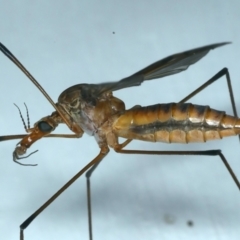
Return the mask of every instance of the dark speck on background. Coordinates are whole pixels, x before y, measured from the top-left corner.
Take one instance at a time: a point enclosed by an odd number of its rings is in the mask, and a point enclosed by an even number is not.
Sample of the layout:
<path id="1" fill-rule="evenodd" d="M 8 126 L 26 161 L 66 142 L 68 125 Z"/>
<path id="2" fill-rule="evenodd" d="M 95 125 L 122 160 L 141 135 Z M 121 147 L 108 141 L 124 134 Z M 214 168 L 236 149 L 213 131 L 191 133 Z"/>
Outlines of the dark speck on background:
<path id="1" fill-rule="evenodd" d="M 191 227 L 193 226 L 193 221 L 189 220 L 188 219 L 187 224 L 190 228 Z"/>

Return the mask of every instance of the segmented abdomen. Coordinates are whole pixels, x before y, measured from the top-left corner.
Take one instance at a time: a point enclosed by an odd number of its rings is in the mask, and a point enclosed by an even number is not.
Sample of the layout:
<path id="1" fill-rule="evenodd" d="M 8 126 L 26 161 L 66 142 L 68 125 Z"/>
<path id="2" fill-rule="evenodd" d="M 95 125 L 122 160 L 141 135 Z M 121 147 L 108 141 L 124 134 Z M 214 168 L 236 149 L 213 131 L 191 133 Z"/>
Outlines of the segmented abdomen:
<path id="1" fill-rule="evenodd" d="M 188 103 L 171 103 L 167 104 L 160 104 L 132 109 L 126 111 L 113 123 L 113 129 L 117 136 L 130 139 L 136 139 L 154 142 L 179 143 L 200 142 L 204 142 L 210 140 L 220 139 L 223 137 L 240 134 L 240 119 L 227 115 L 223 112 L 212 109 L 208 106 L 195 105 Z"/>

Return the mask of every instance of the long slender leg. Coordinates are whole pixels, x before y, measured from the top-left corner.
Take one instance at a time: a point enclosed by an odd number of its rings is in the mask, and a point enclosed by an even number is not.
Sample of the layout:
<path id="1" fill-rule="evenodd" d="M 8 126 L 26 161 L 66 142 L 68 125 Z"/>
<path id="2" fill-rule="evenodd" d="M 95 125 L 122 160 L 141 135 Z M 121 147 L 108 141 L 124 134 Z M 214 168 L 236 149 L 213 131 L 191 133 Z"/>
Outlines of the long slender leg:
<path id="1" fill-rule="evenodd" d="M 231 82 L 230 75 L 227 68 L 224 68 L 221 70 L 210 79 L 207 81 L 202 85 L 187 96 L 178 103 L 183 103 L 187 101 L 194 96 L 210 85 L 214 82 L 218 80 L 223 76 L 226 75 L 226 79 L 227 81 L 230 98 L 233 111 L 235 117 L 237 117 L 237 113 L 236 106 L 233 93 Z"/>
<path id="2" fill-rule="evenodd" d="M 71 179 L 59 190 L 46 202 L 36 211 L 20 225 L 20 240 L 24 240 L 24 231 L 33 220 L 44 210 L 63 192 L 75 181 L 85 172 L 91 167 L 95 164 L 96 164 L 100 161 L 108 154 L 109 150 L 110 149 L 106 146 L 102 147 L 99 154 L 90 162 L 83 168 Z"/>
<path id="3" fill-rule="evenodd" d="M 91 197 L 91 185 L 90 178 L 92 174 L 99 164 L 101 162 L 99 161 L 89 169 L 85 175 L 86 176 L 87 192 L 87 198 L 88 214 L 88 218 L 89 236 L 89 240 L 91 240 L 93 239 L 92 226 L 92 218 Z M 118 145 L 121 148 L 125 147 L 128 144 L 133 140 L 127 139 L 129 140 L 124 141 L 123 143 Z"/>
<path id="4" fill-rule="evenodd" d="M 91 185 L 90 178 L 92 174 L 97 167 L 99 165 L 100 161 L 99 162 L 95 164 L 89 169 L 85 175 L 86 176 L 87 190 L 87 195 L 88 217 L 89 236 L 89 240 L 92 240 L 93 239 L 92 228 L 92 217 L 91 200 Z"/>
<path id="5" fill-rule="evenodd" d="M 156 155 L 195 155 L 212 156 L 216 156 L 218 155 L 220 157 L 227 169 L 233 179 L 239 190 L 240 190 L 240 185 L 239 181 L 228 163 L 225 157 L 222 153 L 221 150 L 215 150 L 197 151 L 154 151 L 136 150 L 126 150 L 121 148 L 121 146 L 117 146 L 114 150 L 119 153 L 128 154 L 137 154 Z"/>
<path id="6" fill-rule="evenodd" d="M 50 137 L 61 138 L 79 138 L 83 135 L 71 134 L 50 134 L 46 136 L 43 137 L 46 138 Z M 0 136 L 0 141 L 13 140 L 17 139 L 21 139 L 27 136 L 27 134 L 20 134 L 18 135 L 12 135 Z"/>
<path id="7" fill-rule="evenodd" d="M 225 75 L 226 77 L 228 88 L 229 93 L 232 107 L 234 116 L 237 118 L 238 116 L 236 108 L 236 106 L 233 92 L 232 87 L 230 76 L 229 72 L 227 68 L 224 68 L 221 70 L 210 79 L 207 81 L 202 85 L 187 96 L 178 103 L 183 103 L 187 101 L 191 98 L 196 95 L 204 89 L 213 83 L 218 80 L 223 76 Z M 240 140 L 240 134 L 239 137 L 239 142 Z"/>

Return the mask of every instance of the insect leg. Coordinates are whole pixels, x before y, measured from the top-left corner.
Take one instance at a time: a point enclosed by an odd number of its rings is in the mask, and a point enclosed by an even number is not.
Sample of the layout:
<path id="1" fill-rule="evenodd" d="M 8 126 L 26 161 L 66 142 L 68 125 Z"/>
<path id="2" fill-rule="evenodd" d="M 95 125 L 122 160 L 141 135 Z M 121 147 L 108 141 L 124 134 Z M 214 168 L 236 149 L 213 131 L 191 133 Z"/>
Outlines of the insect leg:
<path id="1" fill-rule="evenodd" d="M 128 154 L 137 154 L 156 155 L 193 155 L 212 156 L 218 156 L 220 157 L 231 176 L 240 191 L 240 183 L 230 166 L 227 161 L 225 157 L 222 153 L 221 150 L 215 150 L 197 151 L 154 151 L 136 150 L 129 150 L 121 149 L 123 148 L 117 146 L 114 150 L 119 153 Z"/>
<path id="2" fill-rule="evenodd" d="M 50 137 L 63 138 L 79 138 L 82 136 L 75 134 L 50 134 L 46 136 L 43 137 L 46 138 Z M 10 135 L 0 136 L 0 141 L 13 140 L 17 139 L 21 139 L 27 136 L 27 134 L 20 134 L 18 135 Z"/>
<path id="3" fill-rule="evenodd" d="M 24 231 L 33 220 L 44 210 L 63 192 L 75 181 L 86 171 L 91 167 L 96 164 L 100 161 L 108 154 L 109 150 L 110 149 L 106 146 L 103 146 L 100 151 L 98 155 L 90 162 L 83 168 L 72 178 L 60 189 L 46 202 L 36 211 L 20 225 L 20 240 L 24 240 Z"/>
<path id="4" fill-rule="evenodd" d="M 87 194 L 87 199 L 88 213 L 88 217 L 89 235 L 89 240 L 91 240 L 93 239 L 92 228 L 92 217 L 91 200 L 91 185 L 90 178 L 92 174 L 98 166 L 101 161 L 99 161 L 89 169 L 85 175 L 86 176 Z M 132 141 L 131 139 L 128 139 L 121 144 L 118 145 L 122 148 L 124 147 Z"/>
<path id="5" fill-rule="evenodd" d="M 231 82 L 230 76 L 227 68 L 224 68 L 221 70 L 215 75 L 198 88 L 183 99 L 178 103 L 183 103 L 187 101 L 194 96 L 210 85 L 214 82 L 218 80 L 223 76 L 226 75 L 226 77 L 229 93 L 232 107 L 233 111 L 235 117 L 237 117 L 237 112 L 234 97 Z"/>
<path id="6" fill-rule="evenodd" d="M 235 101 L 233 93 L 231 81 L 229 72 L 227 68 L 223 68 L 223 69 L 219 71 L 219 72 L 206 82 L 198 88 L 183 99 L 178 103 L 183 103 L 187 101 L 194 96 L 200 92 L 208 86 L 212 84 L 214 82 L 218 80 L 223 76 L 226 75 L 226 77 L 228 88 L 229 93 L 232 107 L 234 116 L 237 118 L 238 116 L 237 112 L 236 107 Z M 240 134 L 239 137 L 239 142 L 240 140 Z"/>
<path id="7" fill-rule="evenodd" d="M 30 73 L 12 53 L 1 43 L 0 44 L 0 51 L 14 63 L 32 82 L 40 91 L 46 98 L 49 102 L 56 110 L 62 118 L 63 120 L 70 129 L 71 129 L 71 123 L 58 108 L 57 106 L 51 98 L 43 88 L 38 82 Z"/>

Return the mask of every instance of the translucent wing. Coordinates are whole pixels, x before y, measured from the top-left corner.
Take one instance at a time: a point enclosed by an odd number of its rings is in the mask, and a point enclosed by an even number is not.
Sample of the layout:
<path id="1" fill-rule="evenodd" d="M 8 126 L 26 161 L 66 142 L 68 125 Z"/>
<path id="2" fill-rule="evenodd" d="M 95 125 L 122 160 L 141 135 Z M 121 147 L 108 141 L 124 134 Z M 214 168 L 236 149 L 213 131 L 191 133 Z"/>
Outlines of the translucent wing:
<path id="1" fill-rule="evenodd" d="M 229 42 L 225 42 L 223 43 L 219 43 L 206 46 L 187 51 L 180 53 L 172 55 L 154 63 L 132 75 L 117 82 L 112 82 L 97 84 L 95 95 L 99 95 L 107 91 L 113 91 L 134 86 L 139 86 L 143 81 L 150 80 L 160 78 L 178 73 L 187 69 L 191 65 L 195 63 L 205 56 L 209 51 L 213 49 L 231 43 Z"/>
<path id="2" fill-rule="evenodd" d="M 59 98 L 63 95 L 67 95 L 80 90 L 81 94 L 81 99 L 90 104 L 94 104 L 101 95 L 105 92 L 118 90 L 134 86 L 139 86 L 143 81 L 155 79 L 178 73 L 187 69 L 188 67 L 196 62 L 206 55 L 209 51 L 213 49 L 231 43 L 229 42 L 223 42 L 202 47 L 180 53 L 173 55 L 156 62 L 132 75 L 117 82 L 110 82 L 98 84 L 79 84 L 71 87 L 67 89 L 61 94 Z M 27 76 L 36 86 L 43 94 L 64 119 L 64 116 L 59 112 L 57 107 L 49 96 L 37 81 L 25 68 L 15 57 L 4 45 L 0 43 L 0 50 L 24 72 Z"/>

